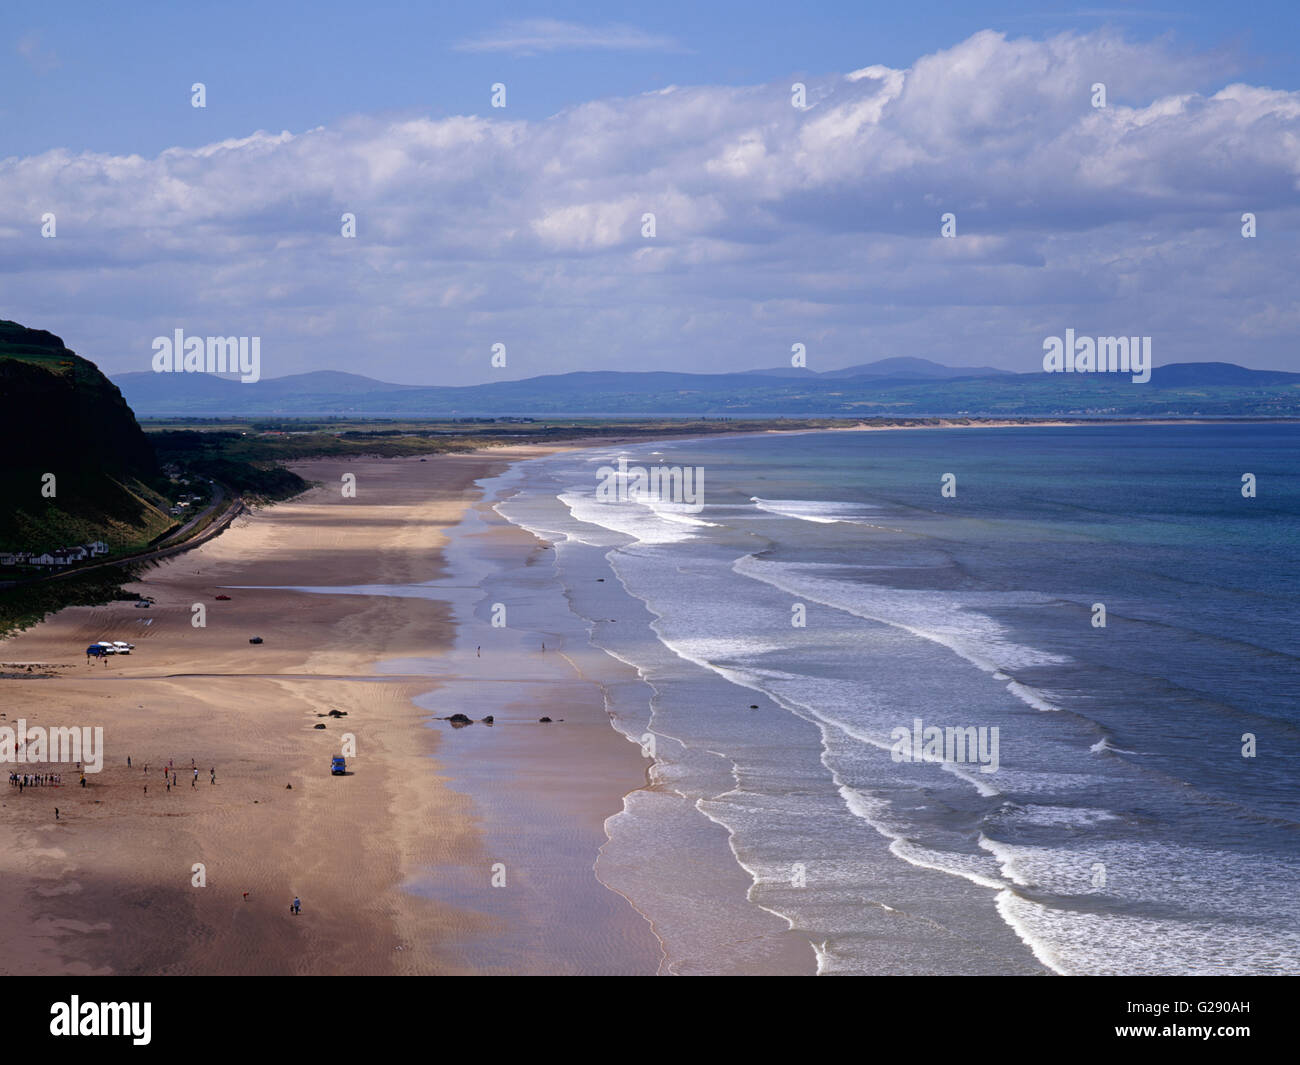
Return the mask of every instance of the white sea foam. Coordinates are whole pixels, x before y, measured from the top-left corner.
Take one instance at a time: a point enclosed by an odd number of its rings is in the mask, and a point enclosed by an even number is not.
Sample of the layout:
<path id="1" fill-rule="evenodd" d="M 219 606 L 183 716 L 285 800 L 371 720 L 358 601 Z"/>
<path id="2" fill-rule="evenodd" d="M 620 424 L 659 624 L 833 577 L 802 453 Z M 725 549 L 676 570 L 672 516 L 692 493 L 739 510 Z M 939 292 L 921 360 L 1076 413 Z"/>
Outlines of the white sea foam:
<path id="1" fill-rule="evenodd" d="M 1069 658 L 1010 641 L 1003 626 L 977 609 L 979 605 L 1023 605 L 1052 602 L 1051 597 L 1034 593 L 969 593 L 888 588 L 861 582 L 852 582 L 828 575 L 843 568 L 824 564 L 768 561 L 748 554 L 734 562 L 734 572 L 769 584 L 800 598 L 809 599 L 860 617 L 893 626 L 949 648 L 985 672 L 996 675 L 1014 669 L 1066 663 Z M 1055 709 L 1026 687 L 1012 683 L 1008 690 L 1037 709 Z"/>
<path id="2" fill-rule="evenodd" d="M 1105 809 L 1084 807 L 1076 807 L 1042 804 L 1031 804 L 1024 807 L 1001 813 L 998 819 L 1021 825 L 1032 825 L 1050 827 L 1068 827 L 1091 828 L 1099 824 L 1120 820 L 1117 815 Z"/>
<path id="3" fill-rule="evenodd" d="M 982 776 L 977 772 L 972 772 L 963 765 L 949 760 L 938 760 L 941 769 L 948 772 L 973 786 L 982 797 L 993 797 L 1002 793 L 990 783 L 988 776 Z"/>
<path id="4" fill-rule="evenodd" d="M 711 522 L 698 518 L 695 510 L 686 504 L 663 501 L 647 500 L 643 505 L 649 507 L 656 517 L 666 521 L 697 527 L 717 527 L 717 523 Z"/>
<path id="5" fill-rule="evenodd" d="M 1277 899 L 1240 900 L 1224 896 L 1235 863 L 1261 857 L 1111 839 L 1125 830 L 1121 817 L 1094 806 L 1099 781 L 1122 780 L 1122 760 L 1085 757 L 1076 729 L 1050 759 L 1040 759 L 1041 741 L 1070 726 L 1071 715 L 1018 714 L 1035 757 L 1003 767 L 995 780 L 1018 804 L 989 814 L 983 823 L 995 837 L 1024 827 L 1032 840 L 1051 839 L 1050 846 L 1012 845 L 984 835 L 977 853 L 942 827 L 933 806 L 925 808 L 925 821 L 910 822 L 907 802 L 898 808 L 842 783 L 847 765 L 860 773 L 865 762 L 855 745 L 887 748 L 878 731 L 886 708 L 870 705 L 881 689 L 864 676 L 855 703 L 827 677 L 803 674 L 797 645 L 777 632 L 767 639 L 756 602 L 772 616 L 769 591 L 748 592 L 726 583 L 683 544 L 708 541 L 707 522 L 634 504 L 621 514 L 610 504 L 575 505 L 561 492 L 566 514 L 547 521 L 577 542 L 610 547 L 619 581 L 637 598 L 666 612 L 654 625 L 659 640 L 652 652 L 629 647 L 627 660 L 646 678 L 645 660 L 662 665 L 663 650 L 738 684 L 764 693 L 822 729 L 822 758 L 848 811 L 888 839 L 890 852 L 909 865 L 941 871 L 995 892 L 997 912 L 1046 967 L 1058 972 L 1285 972 L 1298 970 L 1295 932 L 1279 931 Z M 1019 701 L 1042 712 L 1059 711 L 1060 695 L 1013 679 L 1016 670 L 1070 661 L 1016 641 L 985 609 L 1052 603 L 1051 595 L 1026 592 L 919 591 L 883 588 L 852 580 L 843 566 L 779 562 L 747 556 L 731 568 L 793 597 L 892 627 L 948 649 L 988 674 Z M 734 852 L 738 833 L 766 842 L 761 801 L 738 789 L 697 806 L 706 817 L 728 825 Z M 863 506 L 753 498 L 755 509 L 816 524 L 866 524 Z M 852 942 L 814 942 L 819 971 L 853 971 Z M 687 762 L 675 760 L 664 780 L 696 795 Z M 1283 861 L 1265 876 L 1255 866 L 1243 881 L 1285 883 L 1292 869 Z M 755 884 L 776 879 L 771 866 L 736 858 Z M 976 785 L 986 782 L 967 767 L 942 765 L 943 770 Z M 625 579 L 618 562 L 639 555 L 643 569 Z M 1092 887 L 1091 870 L 1100 862 L 1109 872 L 1105 888 Z M 847 619 L 817 631 L 831 638 L 857 624 Z M 884 630 L 859 624 L 855 639 L 876 641 Z M 729 520 L 731 504 L 707 508 L 708 517 Z M 1094 753 L 1122 750 L 1105 738 L 1090 747 Z M 718 604 L 725 604 L 727 626 L 719 626 Z M 739 758 L 729 750 L 733 778 Z M 764 783 L 749 772 L 747 786 Z M 1123 900 L 1117 913 L 1108 896 Z M 899 646 L 916 642 L 894 635 Z"/>
<path id="6" fill-rule="evenodd" d="M 962 877 L 982 887 L 999 890 L 1006 886 L 1006 882 L 1000 877 L 995 862 L 980 855 L 938 851 L 924 846 L 909 838 L 907 826 L 896 821 L 888 802 L 841 783 L 838 789 L 849 811 L 872 826 L 880 834 L 891 840 L 889 851 L 909 864 Z"/>
<path id="7" fill-rule="evenodd" d="M 776 500 L 751 497 L 751 501 L 758 510 L 785 517 L 821 524 L 847 523 L 852 524 L 869 524 L 860 520 L 866 511 L 872 511 L 880 509 L 872 504 L 825 501 L 799 500 Z"/>
<path id="8" fill-rule="evenodd" d="M 617 540 L 604 531 L 574 520 L 566 509 L 563 514 L 543 514 L 534 506 L 525 512 L 521 503 L 516 499 L 509 499 L 494 505 L 492 509 L 503 518 L 547 543 L 569 542 L 591 546 L 611 546 Z"/>
<path id="9" fill-rule="evenodd" d="M 1060 708 L 1047 700 L 1047 693 L 1013 680 L 1007 684 L 1007 689 L 1013 693 L 1019 699 L 1038 710 L 1046 712 L 1059 712 Z"/>
<path id="10" fill-rule="evenodd" d="M 891 843 L 889 849 L 895 856 L 917 867 L 930 869 L 961 877 L 979 886 L 995 890 L 1005 888 L 1005 882 L 999 878 L 995 866 L 982 856 L 927 848 L 909 839 L 899 837 Z"/>
<path id="11" fill-rule="evenodd" d="M 558 499 L 567 506 L 575 521 L 621 534 L 643 544 L 666 544 L 687 541 L 693 538 L 692 527 L 710 524 L 699 520 L 687 520 L 687 515 L 674 513 L 672 517 L 666 516 L 647 503 L 635 502 L 600 502 L 594 495 L 572 490 L 558 495 Z M 589 536 L 583 542 L 593 542 L 593 538 Z"/>
<path id="12" fill-rule="evenodd" d="M 1284 883 L 1290 868 L 1285 860 L 1160 844 L 1100 842 L 1091 845 L 1034 847 L 981 838 L 980 846 L 994 855 L 1005 876 L 1023 890 L 1007 890 L 997 897 L 998 911 L 1042 962 L 1061 973 L 1181 975 L 1292 974 L 1300 968 L 1300 933 L 1277 922 L 1276 900 L 1226 891 L 1217 870 L 1231 870 L 1245 861 L 1277 866 L 1272 872 Z M 1060 906 L 1026 896 L 1031 891 L 1047 891 L 1052 897 L 1124 898 L 1132 912 L 1100 912 L 1088 905 Z M 1105 871 L 1106 881 L 1093 883 L 1098 868 Z"/>
<path id="13" fill-rule="evenodd" d="M 1121 748 L 1114 744 L 1109 737 L 1105 737 L 1090 746 L 1089 750 L 1094 753 L 1112 752 L 1132 755 L 1136 755 L 1138 752 Z"/>

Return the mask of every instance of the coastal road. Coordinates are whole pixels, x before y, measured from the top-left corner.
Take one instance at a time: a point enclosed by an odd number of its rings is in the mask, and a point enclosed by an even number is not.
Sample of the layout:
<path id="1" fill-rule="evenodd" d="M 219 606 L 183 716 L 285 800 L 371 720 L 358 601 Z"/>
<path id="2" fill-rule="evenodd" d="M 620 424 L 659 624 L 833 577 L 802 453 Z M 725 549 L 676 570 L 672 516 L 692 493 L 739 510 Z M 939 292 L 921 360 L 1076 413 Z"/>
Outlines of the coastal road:
<path id="1" fill-rule="evenodd" d="M 160 547 L 184 537 L 201 522 L 221 506 L 225 499 L 225 489 L 219 485 L 213 485 L 214 495 L 209 505 L 168 536 L 160 543 Z"/>
<path id="2" fill-rule="evenodd" d="M 241 497 L 232 499 L 224 513 L 198 535 L 184 541 L 84 567 L 78 567 L 21 581 L 0 582 L 0 588 L 15 588 L 76 577 L 99 569 L 164 558 L 196 547 L 219 534 L 240 514 L 247 509 Z M 226 499 L 224 491 L 218 488 L 219 495 L 210 506 L 168 537 L 167 541 L 172 541 L 199 523 Z"/>

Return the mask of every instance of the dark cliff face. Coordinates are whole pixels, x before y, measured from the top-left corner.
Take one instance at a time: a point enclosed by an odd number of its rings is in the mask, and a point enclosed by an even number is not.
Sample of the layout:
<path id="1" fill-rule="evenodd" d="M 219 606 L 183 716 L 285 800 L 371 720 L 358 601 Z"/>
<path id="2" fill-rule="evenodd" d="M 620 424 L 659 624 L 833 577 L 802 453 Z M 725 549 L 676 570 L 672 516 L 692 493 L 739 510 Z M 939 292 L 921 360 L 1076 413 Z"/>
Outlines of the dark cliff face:
<path id="1" fill-rule="evenodd" d="M 45 550 L 100 539 L 121 545 L 146 536 L 167 523 L 157 504 L 161 501 L 148 487 L 159 475 L 153 449 L 119 390 L 92 363 L 67 349 L 56 335 L 0 320 L 0 486 L 5 502 L 0 508 L 0 548 L 15 550 Z M 54 495 L 42 491 L 47 474 L 54 474 Z"/>
<path id="2" fill-rule="evenodd" d="M 7 468 L 48 470 L 78 468 L 151 478 L 158 472 L 152 448 L 121 393 L 95 365 L 66 348 L 60 338 L 46 331 L 29 329 L 9 321 L 0 321 L 0 441 Z"/>

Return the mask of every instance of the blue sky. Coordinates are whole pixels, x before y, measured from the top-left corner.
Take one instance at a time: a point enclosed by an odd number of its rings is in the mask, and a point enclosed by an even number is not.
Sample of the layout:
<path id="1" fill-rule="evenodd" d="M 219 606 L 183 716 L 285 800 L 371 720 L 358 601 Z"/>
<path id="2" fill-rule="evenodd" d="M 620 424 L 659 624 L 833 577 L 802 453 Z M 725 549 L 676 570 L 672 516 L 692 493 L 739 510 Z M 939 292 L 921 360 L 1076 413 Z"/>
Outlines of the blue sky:
<path id="1" fill-rule="evenodd" d="M 807 343 L 813 368 L 828 369 L 897 354 L 1032 370 L 1047 334 L 1154 334 L 1156 363 L 1217 358 L 1300 371 L 1296 193 L 1300 175 L 1300 21 L 1293 3 L 1211 4 L 752 4 L 659 3 L 610 9 L 604 4 L 134 4 L 125 12 L 99 4 L 7 2 L 0 37 L 0 316 L 51 329 L 111 373 L 147 369 L 151 337 L 172 332 L 261 335 L 265 376 L 337 368 L 403 382 L 460 383 L 580 369 L 736 370 L 784 363 L 792 342 Z M 956 240 L 938 239 L 939 216 L 951 210 L 959 220 Z M 793 112 L 791 82 L 807 83 L 810 108 Z M 341 212 L 357 213 L 358 239 L 340 238 Z M 506 371 L 487 365 L 495 342 L 511 350 Z M 1259 237 L 1240 237 L 1242 212 L 1258 213 Z M 1107 84 L 1108 108 L 1089 107 L 1090 85 Z M 507 108 L 489 106 L 492 83 L 506 83 Z M 207 108 L 189 106 L 193 82 L 207 85 Z M 39 235 L 46 210 L 59 219 L 54 240 Z M 657 236 L 642 236 L 644 212 L 656 214 Z"/>
<path id="2" fill-rule="evenodd" d="M 1133 3 L 934 2 L 843 3 L 668 2 L 630 6 L 595 3 L 461 3 L 330 0 L 305 5 L 237 0 L 216 5 L 145 2 L 125 5 L 49 0 L 6 0 L 7 61 L 0 64 L 2 153 L 27 155 L 54 147 L 151 154 L 173 146 L 195 146 L 264 129 L 301 131 L 358 113 L 489 114 L 489 85 L 506 80 L 512 114 L 535 120 L 589 99 L 636 94 L 670 85 L 747 84 L 855 69 L 871 62 L 902 69 L 921 56 L 989 28 L 1039 37 L 1112 25 L 1136 41 L 1168 35 L 1186 50 L 1227 52 L 1237 78 L 1274 88 L 1300 89 L 1300 12 L 1293 0 L 1252 0 L 1247 7 L 1221 2 Z M 197 80 L 209 85 L 209 106 L 199 113 L 188 107 L 188 87 Z M 585 48 L 558 27 L 536 26 L 538 20 L 593 28 Z M 620 27 L 629 46 L 616 47 Z"/>

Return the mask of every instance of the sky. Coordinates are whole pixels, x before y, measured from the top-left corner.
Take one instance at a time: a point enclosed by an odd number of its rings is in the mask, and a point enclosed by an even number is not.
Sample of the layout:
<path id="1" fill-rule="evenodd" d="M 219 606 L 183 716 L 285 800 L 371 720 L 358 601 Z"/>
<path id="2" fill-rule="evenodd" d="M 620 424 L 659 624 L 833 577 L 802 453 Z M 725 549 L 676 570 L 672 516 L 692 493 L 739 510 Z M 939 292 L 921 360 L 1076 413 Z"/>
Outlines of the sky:
<path id="1" fill-rule="evenodd" d="M 1300 372 L 1300 61 L 1300 13 L 1294 3 L 1138 5 L 911 3 L 578 4 L 266 3 L 108 5 L 7 0 L 0 30 L 0 316 L 52 331 L 111 375 L 149 370 L 155 336 L 259 336 L 264 378 L 329 368 L 402 383 L 461 384 L 579 370 L 731 371 L 788 364 L 795 343 L 819 371 L 900 355 L 1025 371 L 1039 368 L 1048 335 L 1151 335 L 1155 363 L 1214 360 Z"/>

